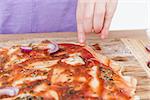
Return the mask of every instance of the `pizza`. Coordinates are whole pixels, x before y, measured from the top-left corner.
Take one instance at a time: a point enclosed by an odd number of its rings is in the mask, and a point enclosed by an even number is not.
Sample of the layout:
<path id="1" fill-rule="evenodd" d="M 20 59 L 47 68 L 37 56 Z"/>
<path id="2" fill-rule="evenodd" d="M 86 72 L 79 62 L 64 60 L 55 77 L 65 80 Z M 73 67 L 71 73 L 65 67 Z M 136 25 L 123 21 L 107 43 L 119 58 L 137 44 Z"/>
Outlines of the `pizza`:
<path id="1" fill-rule="evenodd" d="M 136 84 L 136 80 L 133 78 L 121 75 L 120 71 L 121 67 L 115 65 L 108 58 L 103 56 L 96 53 L 88 46 L 83 45 L 75 43 L 57 43 L 47 40 L 45 40 L 39 43 L 35 43 L 16 45 L 9 47 L 4 47 L 0 48 L 0 100 L 129 100 L 134 99 L 135 93 Z"/>

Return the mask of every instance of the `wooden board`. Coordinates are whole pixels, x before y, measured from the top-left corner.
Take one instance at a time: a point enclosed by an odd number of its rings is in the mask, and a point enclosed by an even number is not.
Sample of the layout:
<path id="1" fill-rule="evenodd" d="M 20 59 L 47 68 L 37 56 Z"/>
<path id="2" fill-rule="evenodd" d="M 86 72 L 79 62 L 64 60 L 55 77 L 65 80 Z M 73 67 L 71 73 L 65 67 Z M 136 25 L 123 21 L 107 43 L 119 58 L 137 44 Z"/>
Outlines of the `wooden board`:
<path id="1" fill-rule="evenodd" d="M 150 77 L 150 69 L 147 65 L 147 62 L 150 61 L 150 53 L 146 51 L 145 47 L 149 45 L 150 45 L 148 40 L 144 40 L 134 39 L 122 39 L 122 40 L 124 43 L 129 49 L 138 61 L 140 64 L 142 68 L 143 66 L 143 68 L 146 72 L 149 77 Z"/>
<path id="2" fill-rule="evenodd" d="M 138 81 L 137 93 L 137 95 L 139 90 L 140 92 L 138 93 L 142 93 L 140 95 L 144 94 L 142 95 L 144 96 L 145 94 L 145 98 L 142 99 L 150 100 L 150 68 L 147 67 L 147 62 L 150 61 L 150 53 L 147 52 L 145 48 L 148 44 L 149 46 L 149 40 L 147 39 L 130 39 L 124 38 L 126 39 L 121 39 L 122 41 L 131 52 L 137 60 L 139 62 L 140 66 L 140 67 L 144 69 L 146 73 L 137 72 L 137 69 L 136 72 L 140 77 L 137 77 Z M 141 84 L 142 81 L 142 86 Z M 144 75 L 145 74 L 147 75 Z"/>
<path id="3" fill-rule="evenodd" d="M 102 50 L 94 50 L 98 53 L 100 53 L 106 56 L 107 56 L 112 59 L 117 60 L 116 62 L 122 66 L 124 66 L 123 73 L 123 75 L 131 76 L 135 77 L 138 81 L 137 89 L 136 91 L 136 95 L 141 96 L 139 97 L 143 100 L 149 100 L 150 98 L 150 80 L 147 76 L 147 74 L 143 68 L 138 62 L 135 57 L 134 57 L 130 51 L 124 44 L 122 41 L 122 39 L 115 39 L 117 38 L 101 40 L 97 37 L 93 37 L 95 36 L 88 38 L 88 39 L 87 43 L 94 49 L 95 49 L 92 45 L 97 43 L 98 44 L 101 46 Z M 58 37 L 60 38 L 54 37 L 50 39 L 54 40 L 58 42 L 77 42 L 77 39 L 74 37 L 70 35 L 70 38 L 60 37 Z M 34 38 L 34 39 L 27 40 L 27 39 L 20 41 L 19 42 L 19 43 L 23 43 L 38 42 L 42 40 L 49 39 L 51 38 Z M 1 44 L 0 42 L 0 46 L 7 46 L 8 44 L 8 42 L 3 42 Z M 11 41 L 13 40 L 9 41 L 12 45 L 18 43 L 18 41 Z"/>

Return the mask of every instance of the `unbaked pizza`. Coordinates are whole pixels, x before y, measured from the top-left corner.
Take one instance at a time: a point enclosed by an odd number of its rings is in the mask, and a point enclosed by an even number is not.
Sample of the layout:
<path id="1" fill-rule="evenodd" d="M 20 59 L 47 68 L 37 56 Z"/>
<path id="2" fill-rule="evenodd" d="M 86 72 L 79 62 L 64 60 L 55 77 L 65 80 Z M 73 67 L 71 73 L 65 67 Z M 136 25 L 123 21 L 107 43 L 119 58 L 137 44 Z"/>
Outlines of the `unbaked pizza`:
<path id="1" fill-rule="evenodd" d="M 89 47 L 78 44 L 72 43 L 57 43 L 46 40 L 39 43 L 29 44 L 15 45 L 11 47 L 0 48 L 0 100 L 130 100 L 134 98 L 135 90 L 136 80 L 132 78 L 122 76 L 120 72 L 120 67 L 117 66 L 113 66 L 112 62 L 107 58 L 97 54 Z"/>

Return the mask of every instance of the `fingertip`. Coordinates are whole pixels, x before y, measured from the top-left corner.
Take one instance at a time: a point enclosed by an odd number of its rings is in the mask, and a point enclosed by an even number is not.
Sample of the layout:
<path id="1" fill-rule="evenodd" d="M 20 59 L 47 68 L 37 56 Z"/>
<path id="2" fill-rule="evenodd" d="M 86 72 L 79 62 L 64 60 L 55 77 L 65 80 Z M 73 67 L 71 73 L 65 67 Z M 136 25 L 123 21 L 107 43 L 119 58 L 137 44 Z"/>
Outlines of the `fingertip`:
<path id="1" fill-rule="evenodd" d="M 105 35 L 101 35 L 101 39 L 105 39 Z"/>
<path id="2" fill-rule="evenodd" d="M 108 35 L 108 31 L 105 30 L 101 32 L 101 39 L 105 39 Z"/>
<path id="3" fill-rule="evenodd" d="M 81 46 L 85 46 L 86 44 L 86 42 L 82 43 L 80 43 Z"/>
<path id="4" fill-rule="evenodd" d="M 99 34 L 100 32 L 100 30 L 99 29 L 95 29 L 95 33 Z"/>
<path id="5" fill-rule="evenodd" d="M 94 25 L 95 34 L 96 33 L 101 33 L 103 27 L 103 23 L 101 22 L 97 23 L 99 22 L 95 22 Z M 97 18 L 97 20 L 98 20 L 98 19 Z"/>
<path id="6" fill-rule="evenodd" d="M 84 44 L 85 42 L 85 40 L 83 39 L 79 39 L 79 43 Z"/>
<path id="7" fill-rule="evenodd" d="M 78 39 L 79 43 L 84 44 L 85 42 L 85 33 L 78 33 Z"/>
<path id="8" fill-rule="evenodd" d="M 95 32 L 93 28 L 92 30 L 92 33 Z"/>

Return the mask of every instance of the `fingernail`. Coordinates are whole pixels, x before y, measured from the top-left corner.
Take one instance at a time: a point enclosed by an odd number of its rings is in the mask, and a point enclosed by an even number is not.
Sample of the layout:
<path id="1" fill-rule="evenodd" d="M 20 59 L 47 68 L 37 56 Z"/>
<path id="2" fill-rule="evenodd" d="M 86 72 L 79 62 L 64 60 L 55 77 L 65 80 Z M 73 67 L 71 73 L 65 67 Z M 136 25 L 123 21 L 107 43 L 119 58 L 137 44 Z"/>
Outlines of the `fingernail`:
<path id="1" fill-rule="evenodd" d="M 83 44 L 85 42 L 83 41 L 85 40 L 81 39 L 78 41 Z"/>
<path id="2" fill-rule="evenodd" d="M 95 32 L 93 28 L 92 31 L 93 32 Z"/>
<path id="3" fill-rule="evenodd" d="M 78 39 L 80 43 L 85 43 L 85 34 L 81 33 L 80 35 L 79 33 Z"/>

